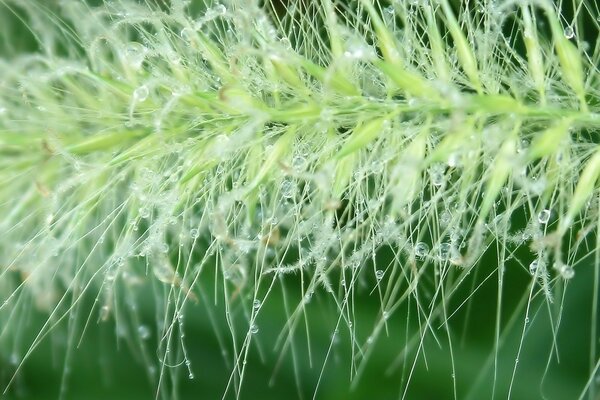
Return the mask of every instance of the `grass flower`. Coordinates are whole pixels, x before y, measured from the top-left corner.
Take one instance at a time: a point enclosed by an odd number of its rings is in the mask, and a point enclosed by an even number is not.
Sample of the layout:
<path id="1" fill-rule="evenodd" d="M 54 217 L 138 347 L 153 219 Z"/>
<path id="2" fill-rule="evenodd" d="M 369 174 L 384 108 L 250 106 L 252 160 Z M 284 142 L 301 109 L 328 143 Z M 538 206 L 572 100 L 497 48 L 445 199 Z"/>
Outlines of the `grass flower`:
<path id="1" fill-rule="evenodd" d="M 548 365 L 533 384 L 544 394 L 552 361 L 562 354 L 561 335 L 585 336 L 587 373 L 564 393 L 590 400 L 597 396 L 598 340 L 600 121 L 600 10 L 594 1 L 551 2 L 546 0 L 453 2 L 449 0 L 267 1 L 68 1 L 0 0 L 0 189 L 0 349 L 15 357 L 2 389 L 9 393 L 25 364 L 41 343 L 58 334 L 66 338 L 65 379 L 75 349 L 88 332 L 112 321 L 122 339 L 137 348 L 158 396 L 168 398 L 175 392 L 180 373 L 195 376 L 185 326 L 193 304 L 204 304 L 202 318 L 213 320 L 231 371 L 223 396 L 243 397 L 248 356 L 258 347 L 265 330 L 277 330 L 275 346 L 296 368 L 303 349 L 322 377 L 331 362 L 327 346 L 323 357 L 311 355 L 311 300 L 317 296 L 331 309 L 333 338 L 343 330 L 352 356 L 347 370 L 357 386 L 378 338 L 387 334 L 395 317 L 405 321 L 405 333 L 395 346 L 402 359 L 400 396 L 406 399 L 430 347 L 441 349 L 454 398 L 468 398 L 481 389 L 488 396 L 519 398 L 522 354 L 540 329 L 552 339 L 544 350 Z M 461 339 L 453 318 L 476 310 L 480 292 L 488 293 L 486 309 L 494 321 L 482 373 L 470 372 Z M 589 309 L 574 325 L 565 327 L 563 305 L 573 284 Z M 279 328 L 260 326 L 270 304 L 283 309 L 285 321 Z M 367 322 L 357 320 L 356 308 L 374 296 L 378 305 Z M 151 298 L 155 324 L 143 325 L 139 308 Z M 28 341 L 20 333 L 31 329 L 31 312 L 46 315 Z M 510 298 L 512 280 L 519 280 L 517 300 Z M 317 398 L 320 379 L 315 379 L 313 393 Z"/>

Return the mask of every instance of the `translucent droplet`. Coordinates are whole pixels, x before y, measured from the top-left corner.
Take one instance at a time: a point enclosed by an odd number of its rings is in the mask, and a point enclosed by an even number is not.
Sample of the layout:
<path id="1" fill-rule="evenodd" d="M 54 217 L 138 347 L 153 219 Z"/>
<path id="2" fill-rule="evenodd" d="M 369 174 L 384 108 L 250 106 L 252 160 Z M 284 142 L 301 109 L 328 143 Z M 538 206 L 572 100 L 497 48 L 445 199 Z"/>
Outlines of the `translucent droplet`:
<path id="1" fill-rule="evenodd" d="M 284 37 L 279 40 L 282 45 L 286 50 L 290 50 L 292 49 L 292 45 L 290 40 L 286 37 Z"/>
<path id="2" fill-rule="evenodd" d="M 150 336 L 150 332 L 149 328 L 145 325 L 140 325 L 137 329 L 138 334 L 141 339 L 143 340 L 147 340 Z"/>
<path id="3" fill-rule="evenodd" d="M 164 242 L 161 242 L 157 244 L 157 249 L 162 253 L 168 253 L 169 249 L 169 248 L 168 244 Z"/>
<path id="4" fill-rule="evenodd" d="M 135 69 L 139 69 L 142 65 L 148 51 L 146 47 L 141 44 L 137 42 L 129 42 L 125 48 L 123 54 L 123 58 L 126 63 L 130 66 Z"/>
<path id="5" fill-rule="evenodd" d="M 10 364 L 14 366 L 15 366 L 19 365 L 20 359 L 19 355 L 17 353 L 13 353 L 10 355 L 9 362 Z"/>
<path id="6" fill-rule="evenodd" d="M 284 198 L 292 198 L 295 194 L 296 187 L 295 183 L 291 180 L 290 179 L 286 179 L 282 181 L 281 186 L 281 193 Z"/>
<path id="7" fill-rule="evenodd" d="M 344 57 L 351 60 L 359 60 L 372 59 L 375 55 L 373 48 L 361 37 L 357 36 L 350 39 L 347 44 L 346 50 L 344 53 Z"/>
<path id="8" fill-rule="evenodd" d="M 199 236 L 199 230 L 196 228 L 194 228 L 190 230 L 190 237 L 193 239 L 197 239 Z"/>
<path id="9" fill-rule="evenodd" d="M 574 269 L 569 265 L 564 264 L 560 267 L 559 272 L 564 280 L 568 280 L 573 278 L 575 273 Z"/>
<path id="10" fill-rule="evenodd" d="M 421 258 L 425 257 L 429 251 L 429 247 L 426 243 L 422 242 L 418 242 L 415 246 L 415 256 Z"/>
<path id="11" fill-rule="evenodd" d="M 100 319 L 104 321 L 105 320 L 109 317 L 110 311 L 110 307 L 107 305 L 103 305 L 100 310 Z"/>
<path id="12" fill-rule="evenodd" d="M 376 278 L 378 281 L 382 279 L 385 273 L 383 270 L 377 270 L 375 273 Z"/>
<path id="13" fill-rule="evenodd" d="M 134 90 L 133 95 L 134 101 L 140 103 L 138 102 L 143 102 L 148 98 L 149 94 L 149 90 L 147 86 L 146 85 L 142 85 Z"/>
<path id="14" fill-rule="evenodd" d="M 540 265 L 538 260 L 536 259 L 531 262 L 529 266 L 529 270 L 530 274 L 535 275 L 536 272 L 539 266 Z"/>
<path id="15" fill-rule="evenodd" d="M 381 174 L 384 170 L 384 166 L 383 162 L 379 161 L 376 161 L 371 164 L 371 172 L 374 174 Z"/>
<path id="16" fill-rule="evenodd" d="M 310 302 L 312 299 L 312 294 L 313 293 L 309 292 L 305 294 L 304 299 L 304 303 L 306 304 L 310 303 Z"/>
<path id="17" fill-rule="evenodd" d="M 431 184 L 435 186 L 441 186 L 444 182 L 444 170 L 443 166 L 439 165 L 435 165 L 430 168 L 429 172 Z"/>
<path id="18" fill-rule="evenodd" d="M 180 33 L 180 37 L 183 38 L 181 39 L 187 43 L 191 43 L 193 41 L 193 37 L 195 33 L 193 29 L 189 28 L 185 27 L 187 28 L 183 28 Z"/>
<path id="19" fill-rule="evenodd" d="M 257 325 L 256 324 L 252 324 L 250 327 L 250 333 L 252 334 L 254 334 L 258 333 L 259 329 Z"/>
<path id="20" fill-rule="evenodd" d="M 550 218 L 551 213 L 550 210 L 546 209 L 544 209 L 538 213 L 538 222 L 541 224 L 547 224 Z"/>
<path id="21" fill-rule="evenodd" d="M 222 4 L 218 4 L 213 7 L 214 12 L 218 15 L 225 15 L 227 11 L 226 7 Z"/>
<path id="22" fill-rule="evenodd" d="M 444 260 L 448 259 L 451 250 L 451 246 L 452 247 L 450 243 L 444 242 L 445 243 L 441 243 L 439 248 L 438 250 L 438 254 L 440 259 Z"/>
<path id="23" fill-rule="evenodd" d="M 450 154 L 447 161 L 447 165 L 452 168 L 455 168 L 460 166 L 461 164 L 461 154 L 457 152 L 454 152 Z"/>
<path id="24" fill-rule="evenodd" d="M 574 36 L 574 31 L 572 27 L 571 26 L 567 26 L 564 30 L 564 36 L 568 39 L 572 39 Z"/>
<path id="25" fill-rule="evenodd" d="M 150 209 L 149 211 L 148 207 L 142 206 L 144 207 L 140 207 L 138 211 L 139 212 L 139 216 L 144 219 L 149 217 L 150 215 Z"/>
<path id="26" fill-rule="evenodd" d="M 389 317 L 389 313 L 387 311 L 383 311 L 382 316 L 384 320 L 387 320 Z"/>
<path id="27" fill-rule="evenodd" d="M 293 169 L 297 172 L 301 172 L 305 169 L 306 165 L 306 158 L 300 155 L 298 155 L 293 157 L 292 161 L 292 165 Z"/>
<path id="28" fill-rule="evenodd" d="M 446 226 L 450 223 L 452 216 L 452 215 L 449 211 L 445 210 L 440 214 L 440 215 L 439 219 L 441 224 L 445 226 Z"/>
<path id="29" fill-rule="evenodd" d="M 260 300 L 256 299 L 253 302 L 253 308 L 257 310 L 258 309 L 260 308 L 262 303 L 261 302 Z"/>

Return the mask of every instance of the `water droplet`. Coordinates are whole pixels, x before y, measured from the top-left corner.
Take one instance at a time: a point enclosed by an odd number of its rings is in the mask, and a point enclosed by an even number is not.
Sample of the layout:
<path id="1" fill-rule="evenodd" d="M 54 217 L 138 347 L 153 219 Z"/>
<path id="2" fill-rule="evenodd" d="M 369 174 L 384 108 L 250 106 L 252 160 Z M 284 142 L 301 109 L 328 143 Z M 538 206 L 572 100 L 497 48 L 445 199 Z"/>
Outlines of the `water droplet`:
<path id="1" fill-rule="evenodd" d="M 110 308 L 108 305 L 104 305 L 101 307 L 100 314 L 100 319 L 104 321 L 105 320 L 109 317 L 110 312 Z"/>
<path id="2" fill-rule="evenodd" d="M 551 214 L 550 210 L 546 209 L 544 209 L 538 213 L 538 222 L 541 224 L 547 224 L 550 218 Z"/>
<path id="3" fill-rule="evenodd" d="M 305 294 L 304 299 L 304 303 L 306 304 L 310 303 L 310 302 L 312 298 L 312 294 L 313 293 L 309 292 Z"/>
<path id="4" fill-rule="evenodd" d="M 444 182 L 444 170 L 443 166 L 438 164 L 433 166 L 429 169 L 430 180 L 432 185 L 440 187 Z"/>
<path id="5" fill-rule="evenodd" d="M 298 155 L 293 157 L 292 161 L 292 165 L 293 169 L 297 172 L 303 172 L 306 167 L 306 158 L 300 155 Z"/>
<path id="6" fill-rule="evenodd" d="M 148 98 L 149 94 L 149 90 L 147 86 L 146 85 L 142 85 L 134 90 L 133 95 L 134 101 L 138 103 L 143 102 Z"/>
<path id="7" fill-rule="evenodd" d="M 461 164 L 461 154 L 457 152 L 454 152 L 449 155 L 447 162 L 447 165 L 452 168 L 456 168 L 460 166 Z"/>
<path id="8" fill-rule="evenodd" d="M 421 258 L 425 257 L 429 251 L 429 247 L 426 243 L 422 242 L 418 242 L 415 246 L 415 249 L 414 249 L 416 257 Z"/>
<path id="9" fill-rule="evenodd" d="M 150 215 L 150 209 L 149 211 L 148 207 L 142 206 L 144 207 L 140 207 L 138 211 L 139 212 L 139 216 L 144 219 L 149 217 Z"/>
<path id="10" fill-rule="evenodd" d="M 288 37 L 284 37 L 279 40 L 283 47 L 287 50 L 292 50 L 292 47 L 291 42 Z"/>
<path id="11" fill-rule="evenodd" d="M 376 161 L 371 164 L 371 172 L 374 174 L 381 174 L 384 170 L 384 163 L 380 161 Z"/>
<path id="12" fill-rule="evenodd" d="M 199 229 L 195 228 L 194 228 L 190 230 L 190 237 L 193 239 L 197 239 L 199 236 Z"/>
<path id="13" fill-rule="evenodd" d="M 350 39 L 347 44 L 346 50 L 344 53 L 344 57 L 351 60 L 359 60 L 372 59 L 375 55 L 373 48 L 361 37 L 357 36 Z"/>
<path id="14" fill-rule="evenodd" d="M 439 219 L 441 224 L 444 226 L 446 226 L 450 223 L 452 216 L 452 215 L 449 211 L 445 210 L 440 214 L 440 215 Z"/>
<path id="15" fill-rule="evenodd" d="M 217 15 L 225 15 L 227 11 L 226 7 L 222 4 L 218 4 L 214 6 L 213 9 Z"/>
<path id="16" fill-rule="evenodd" d="M 129 42 L 125 48 L 122 55 L 123 60 L 130 66 L 135 69 L 139 69 L 142 65 L 148 51 L 146 47 L 141 44 L 137 42 Z"/>
<path id="17" fill-rule="evenodd" d="M 252 334 L 254 334 L 258 333 L 259 329 L 257 325 L 256 324 L 252 324 L 250 327 L 250 333 Z"/>
<path id="18" fill-rule="evenodd" d="M 10 355 L 9 362 L 10 364 L 14 366 L 16 366 L 19 364 L 20 360 L 20 358 L 18 354 L 17 353 L 13 353 Z"/>
<path id="19" fill-rule="evenodd" d="M 376 278 L 378 281 L 382 279 L 385 273 L 383 270 L 377 270 L 375 273 Z"/>
<path id="20" fill-rule="evenodd" d="M 150 332 L 149 328 L 145 325 L 140 325 L 137 329 L 138 334 L 141 339 L 143 340 L 147 340 L 150 336 Z"/>
<path id="21" fill-rule="evenodd" d="M 384 320 L 387 320 L 389 317 L 389 313 L 387 311 L 383 311 L 382 316 Z"/>
<path id="22" fill-rule="evenodd" d="M 569 265 L 564 264 L 560 267 L 559 272 L 564 280 L 568 280 L 572 279 L 574 276 L 575 272 L 573 268 Z"/>
<path id="23" fill-rule="evenodd" d="M 529 266 L 529 271 L 531 275 L 535 275 L 536 273 L 536 272 L 540 266 L 541 265 L 539 260 L 537 259 L 531 262 Z"/>
<path id="24" fill-rule="evenodd" d="M 450 252 L 452 247 L 450 243 L 444 242 L 445 243 L 441 243 L 440 246 L 438 250 L 438 254 L 440 259 L 444 260 L 448 259 Z"/>
<path id="25" fill-rule="evenodd" d="M 260 300 L 256 299 L 253 302 L 253 308 L 256 310 L 260 308 L 262 303 L 261 302 Z"/>
<path id="26" fill-rule="evenodd" d="M 190 43 L 193 41 L 193 37 L 195 33 L 193 29 L 186 27 L 187 28 L 183 28 L 180 32 L 180 36 L 184 42 L 185 41 L 186 43 Z"/>
<path id="27" fill-rule="evenodd" d="M 296 186 L 294 182 L 292 180 L 288 179 L 284 179 L 281 184 L 281 193 L 284 198 L 292 198 L 295 194 Z"/>
<path id="28" fill-rule="evenodd" d="M 567 26 L 564 30 L 564 36 L 568 39 L 572 39 L 574 36 L 574 31 L 572 27 L 571 26 Z"/>

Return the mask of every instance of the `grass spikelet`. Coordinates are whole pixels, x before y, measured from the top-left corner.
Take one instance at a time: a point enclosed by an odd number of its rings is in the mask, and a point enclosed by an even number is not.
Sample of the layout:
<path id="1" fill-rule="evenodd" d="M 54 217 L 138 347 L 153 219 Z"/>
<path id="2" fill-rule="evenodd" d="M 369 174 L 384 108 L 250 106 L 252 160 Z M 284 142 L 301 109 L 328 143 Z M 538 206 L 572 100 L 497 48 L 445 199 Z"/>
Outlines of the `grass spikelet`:
<path id="1" fill-rule="evenodd" d="M 595 1 L 403 1 L 163 0 L 75 1 L 0 0 L 0 391 L 5 397 L 41 397 L 29 366 L 45 365 L 52 392 L 60 398 L 88 398 L 95 383 L 116 378 L 116 391 L 98 396 L 119 397 L 126 387 L 146 387 L 143 398 L 185 398 L 202 393 L 211 398 L 282 397 L 315 398 L 479 398 L 597 399 L 600 253 L 598 230 L 600 219 L 600 11 Z M 140 370 L 146 385 L 122 372 L 111 373 L 107 365 Z M 56 356 L 47 368 L 49 351 Z"/>

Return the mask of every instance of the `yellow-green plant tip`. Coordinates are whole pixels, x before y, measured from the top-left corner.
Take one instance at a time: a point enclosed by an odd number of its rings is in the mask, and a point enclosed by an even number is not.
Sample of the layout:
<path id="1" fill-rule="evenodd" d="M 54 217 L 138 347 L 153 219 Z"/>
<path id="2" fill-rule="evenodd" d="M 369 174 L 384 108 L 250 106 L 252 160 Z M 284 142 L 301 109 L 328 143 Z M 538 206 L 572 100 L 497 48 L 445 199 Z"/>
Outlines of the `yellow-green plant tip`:
<path id="1" fill-rule="evenodd" d="M 383 55 L 384 60 L 394 65 L 403 65 L 402 60 L 400 57 L 396 43 L 391 33 L 384 23 L 375 9 L 371 0 L 360 0 L 361 4 L 365 7 L 373 23 L 379 46 Z"/>
<path id="2" fill-rule="evenodd" d="M 553 38 L 555 50 L 558 56 L 561 74 L 576 95 L 580 102 L 581 111 L 587 112 L 588 108 L 585 96 L 585 77 L 583 64 L 580 50 L 565 36 L 565 31 L 561 26 L 560 21 L 553 8 L 548 5 L 546 11 Z"/>
<path id="3" fill-rule="evenodd" d="M 483 90 L 476 58 L 474 54 L 473 49 L 463 32 L 452 10 L 448 0 L 441 0 L 440 4 L 444 13 L 445 21 L 449 31 L 454 41 L 458 59 L 464 71 L 471 83 L 473 87 L 477 92 L 482 93 Z"/>
<path id="4" fill-rule="evenodd" d="M 483 198 L 479 211 L 478 220 L 483 221 L 487 217 L 491 210 L 493 205 L 496 201 L 501 190 L 505 184 L 515 166 L 517 145 L 516 134 L 520 128 L 520 124 L 518 124 L 501 146 L 495 159 L 489 171 L 489 175 L 486 182 Z"/>
<path id="5" fill-rule="evenodd" d="M 351 181 L 356 164 L 358 156 L 356 153 L 348 153 L 346 157 L 343 158 L 336 163 L 335 170 L 334 178 L 331 187 L 333 199 L 341 199 L 344 193 L 347 189 L 348 185 Z"/>
<path id="6" fill-rule="evenodd" d="M 535 83 L 535 85 L 538 91 L 541 104 L 546 104 L 546 83 L 545 68 L 538 36 L 529 8 L 529 4 L 523 4 L 521 7 L 524 25 L 523 38 L 526 47 L 529 72 Z"/>
<path id="7" fill-rule="evenodd" d="M 337 153 L 335 157 L 336 159 L 340 159 L 350 154 L 365 148 L 370 143 L 376 139 L 382 132 L 385 124 L 388 119 L 389 118 L 385 117 L 383 118 L 379 118 L 369 122 L 363 123 L 354 128 L 354 129 L 346 141 Z"/>
<path id="8" fill-rule="evenodd" d="M 554 126 L 537 135 L 532 142 L 528 152 L 529 158 L 534 160 L 540 158 L 549 156 L 556 153 L 559 149 L 565 145 L 564 139 L 568 136 L 572 124 L 572 120 L 565 118 Z"/>
<path id="9" fill-rule="evenodd" d="M 421 132 L 413 138 L 404 151 L 398 155 L 397 166 L 396 170 L 392 173 L 391 182 L 391 190 L 390 194 L 392 205 L 392 211 L 395 216 L 401 215 L 401 211 L 406 205 L 411 204 L 416 200 L 420 192 L 422 177 L 421 166 L 425 158 L 430 126 L 430 120 L 424 126 Z"/>
<path id="10" fill-rule="evenodd" d="M 265 157 L 258 171 L 249 185 L 249 191 L 254 190 L 263 180 L 268 179 L 269 175 L 276 173 L 278 171 L 277 164 L 290 150 L 290 147 L 296 133 L 296 126 L 290 126 L 286 132 L 280 136 L 272 146 L 269 152 L 265 154 Z M 256 162 L 256 159 L 252 160 Z"/>
<path id="11" fill-rule="evenodd" d="M 135 130 L 127 130 L 123 131 L 118 131 L 105 134 L 97 135 L 85 138 L 75 143 L 66 146 L 67 151 L 73 154 L 79 155 L 106 150 L 112 149 L 118 146 L 124 146 L 133 139 L 144 135 L 145 131 Z"/>
<path id="12" fill-rule="evenodd" d="M 333 89 L 341 94 L 349 96 L 360 96 L 360 90 L 343 74 L 337 73 L 337 71 L 332 71 L 318 65 L 306 59 L 302 59 L 300 62 L 303 67 L 307 72 Z"/>
<path id="13" fill-rule="evenodd" d="M 517 100 L 507 95 L 475 95 L 471 97 L 472 110 L 484 110 L 493 114 L 510 114 L 512 113 L 519 114 L 525 111 L 525 106 Z"/>
<path id="14" fill-rule="evenodd" d="M 600 177 L 600 149 L 598 149 L 586 162 L 577 182 L 572 198 L 568 206 L 566 214 L 561 220 L 561 223 L 559 228 L 562 236 L 575 220 L 575 218 L 590 198 L 594 192 L 598 190 L 598 180 Z"/>
<path id="15" fill-rule="evenodd" d="M 297 70 L 295 70 L 292 66 L 288 65 L 286 61 L 275 55 L 271 55 L 269 60 L 275 69 L 279 77 L 280 77 L 288 84 L 293 88 L 297 89 L 302 92 L 306 92 L 308 90 L 306 87 Z"/>
<path id="16" fill-rule="evenodd" d="M 435 68 L 437 77 L 443 82 L 450 83 L 451 77 L 450 66 L 447 59 L 447 54 L 444 48 L 444 42 L 440 33 L 433 7 L 429 5 L 425 9 L 425 14 L 427 21 L 427 30 L 430 44 L 432 61 Z"/>
<path id="17" fill-rule="evenodd" d="M 392 64 L 385 61 L 380 61 L 375 63 L 380 70 L 393 81 L 397 88 L 407 93 L 412 96 L 423 98 L 427 98 L 436 101 L 436 100 L 440 101 L 440 95 L 437 89 L 426 79 L 417 73 L 406 70 L 399 64 Z"/>
<path id="18" fill-rule="evenodd" d="M 242 114 L 251 110 L 252 111 L 258 114 L 266 111 L 266 105 L 260 100 L 250 94 L 243 88 L 238 85 L 227 85 L 220 88 L 219 93 L 220 107 L 227 113 L 235 115 L 236 114 Z"/>

